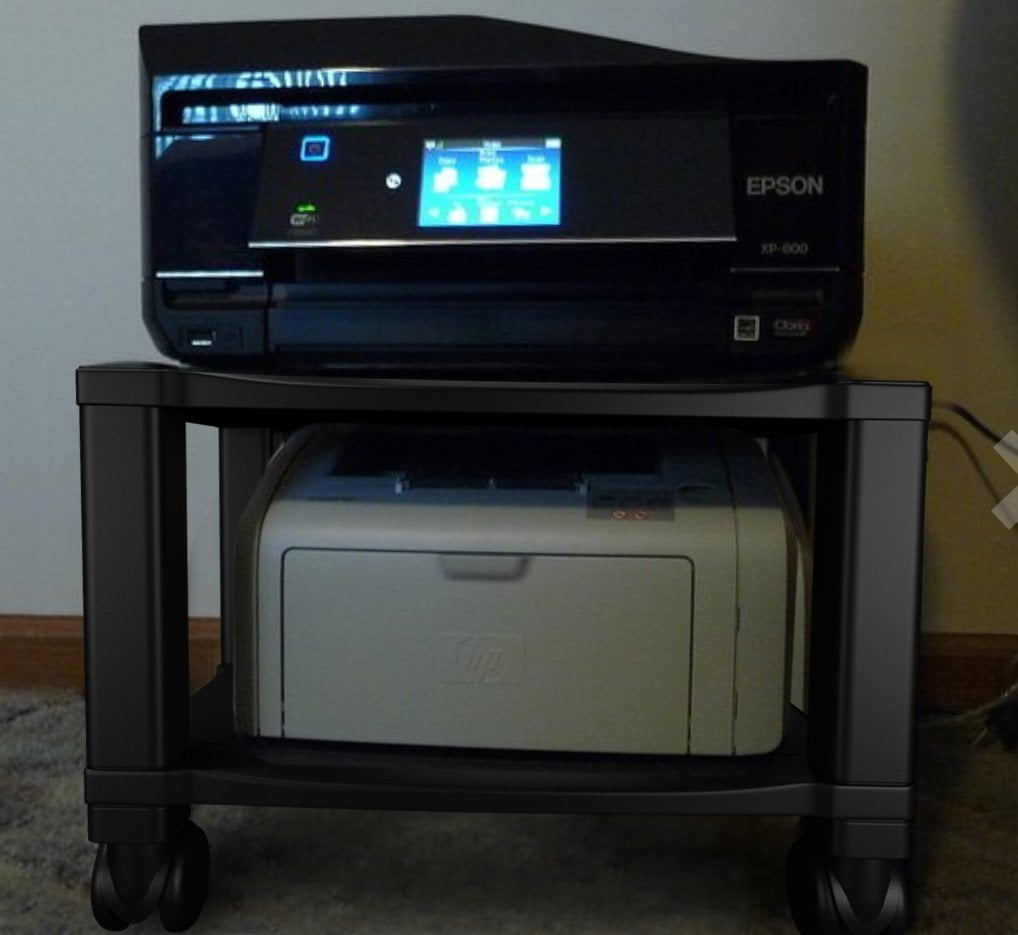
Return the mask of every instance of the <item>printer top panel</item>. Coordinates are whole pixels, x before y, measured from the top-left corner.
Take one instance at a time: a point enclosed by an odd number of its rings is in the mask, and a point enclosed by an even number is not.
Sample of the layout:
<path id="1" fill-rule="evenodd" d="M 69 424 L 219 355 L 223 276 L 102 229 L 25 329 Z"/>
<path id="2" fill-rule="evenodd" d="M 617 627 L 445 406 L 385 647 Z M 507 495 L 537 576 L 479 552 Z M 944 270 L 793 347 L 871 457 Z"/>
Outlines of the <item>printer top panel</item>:
<path id="1" fill-rule="evenodd" d="M 549 113 L 576 112 L 578 106 L 597 111 L 659 109 L 664 101 L 678 110 L 741 100 L 750 111 L 800 104 L 807 111 L 824 110 L 834 91 L 853 88 L 837 105 L 861 106 L 864 99 L 865 67 L 849 61 L 766 61 L 697 55 L 559 29 L 484 17 L 444 16 L 162 25 L 142 26 L 139 33 L 144 82 L 152 96 L 143 111 L 143 133 L 174 128 L 164 109 L 162 95 L 176 91 L 220 93 L 236 104 L 238 91 L 278 91 L 282 97 L 303 98 L 318 88 L 331 103 L 379 104 L 388 118 L 400 119 L 392 104 L 419 103 L 444 110 L 457 101 L 480 103 L 489 114 L 501 97 L 517 112 L 531 112 L 546 107 Z M 532 89 L 542 86 L 551 90 L 547 98 Z M 521 86 L 529 86 L 532 93 L 520 95 Z"/>
<path id="2" fill-rule="evenodd" d="M 263 520 L 262 545 L 268 563 L 290 548 L 355 548 L 393 550 L 515 552 L 522 554 L 614 554 L 703 555 L 706 548 L 729 555 L 736 544 L 735 505 L 731 474 L 764 475 L 764 459 L 753 439 L 734 432 L 579 431 L 560 435 L 538 429 L 403 427 L 322 430 L 292 461 Z M 757 507 L 772 517 L 775 530 L 783 528 L 776 497 L 769 485 L 757 476 L 756 493 L 739 507 Z"/>
<path id="3" fill-rule="evenodd" d="M 493 67 L 563 65 L 647 64 L 665 61 L 700 62 L 718 59 L 565 30 L 480 16 L 424 16 L 420 17 L 382 17 L 141 26 L 139 34 L 144 61 L 151 74 L 170 68 L 219 70 L 251 67 L 254 63 L 263 68 L 302 68 L 312 64 L 373 68 L 448 68 L 452 62 L 464 67 Z"/>

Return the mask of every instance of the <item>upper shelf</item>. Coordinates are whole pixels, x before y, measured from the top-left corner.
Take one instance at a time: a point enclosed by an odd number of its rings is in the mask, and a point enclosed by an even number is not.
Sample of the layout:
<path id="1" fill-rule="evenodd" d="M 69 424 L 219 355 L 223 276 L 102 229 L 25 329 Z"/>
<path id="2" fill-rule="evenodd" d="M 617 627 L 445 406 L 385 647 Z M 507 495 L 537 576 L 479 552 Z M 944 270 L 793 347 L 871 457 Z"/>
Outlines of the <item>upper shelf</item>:
<path id="1" fill-rule="evenodd" d="M 796 383 L 788 382 L 667 384 L 514 382 L 347 378 L 209 371 L 156 363 L 114 363 L 79 367 L 77 374 L 77 404 L 180 408 L 200 417 L 201 411 L 279 414 L 300 413 L 321 418 L 370 413 L 439 413 L 464 416 L 503 415 L 585 416 L 816 421 L 872 420 L 929 421 L 931 386 L 921 382 L 879 382 L 834 378 L 825 382 Z"/>

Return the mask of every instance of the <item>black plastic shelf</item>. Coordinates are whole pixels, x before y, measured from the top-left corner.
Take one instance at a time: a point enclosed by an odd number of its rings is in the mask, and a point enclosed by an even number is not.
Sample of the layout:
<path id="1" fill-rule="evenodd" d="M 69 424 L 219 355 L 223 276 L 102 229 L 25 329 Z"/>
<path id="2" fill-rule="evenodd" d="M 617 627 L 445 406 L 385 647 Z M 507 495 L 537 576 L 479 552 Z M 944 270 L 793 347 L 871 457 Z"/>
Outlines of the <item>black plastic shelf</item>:
<path id="1" fill-rule="evenodd" d="M 929 421 L 930 391 L 926 383 L 831 380 L 811 383 L 760 382 L 675 384 L 514 382 L 347 378 L 203 371 L 168 365 L 123 363 L 80 367 L 77 374 L 78 405 L 135 405 L 176 408 L 197 413 L 210 409 L 220 421 L 239 411 L 250 417 L 281 412 L 305 417 L 359 414 L 425 413 L 475 416 L 528 415 L 658 417 L 700 419 L 750 419 L 790 421 L 870 419 Z"/>
<path id="2" fill-rule="evenodd" d="M 788 735 L 779 749 L 769 754 L 737 758 L 535 754 L 531 752 L 446 750 L 275 741 L 264 745 L 239 736 L 223 743 L 193 743 L 169 769 L 145 771 L 86 770 L 86 798 L 90 801 L 152 806 L 189 803 L 417 810 L 709 815 L 713 814 L 776 815 L 908 820 L 912 809 L 912 788 L 834 785 L 816 781 L 806 761 L 806 719 L 790 707 Z"/>

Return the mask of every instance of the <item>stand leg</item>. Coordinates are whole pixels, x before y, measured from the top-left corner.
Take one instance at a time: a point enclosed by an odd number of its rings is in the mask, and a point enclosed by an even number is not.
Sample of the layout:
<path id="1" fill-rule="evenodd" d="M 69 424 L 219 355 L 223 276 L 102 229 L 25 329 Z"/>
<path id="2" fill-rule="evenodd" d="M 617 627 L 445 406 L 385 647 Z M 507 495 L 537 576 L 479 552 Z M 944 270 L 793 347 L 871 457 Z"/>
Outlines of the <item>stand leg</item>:
<path id="1" fill-rule="evenodd" d="M 927 423 L 868 420 L 827 425 L 818 433 L 807 758 L 819 781 L 910 787 L 913 781 L 916 673 L 919 620 Z M 908 926 L 908 897 L 904 869 L 909 853 L 911 822 L 819 819 L 803 821 L 802 835 L 790 849 L 787 867 L 788 898 L 796 924 L 804 935 L 833 935 L 846 930 L 857 935 L 901 935 Z"/>
<path id="2" fill-rule="evenodd" d="M 185 749 L 189 741 L 185 429 L 182 417 L 168 409 L 120 406 L 82 406 L 81 435 L 86 682 L 86 772 L 167 768 Z M 165 928 L 179 932 L 193 924 L 204 902 L 208 878 L 208 843 L 203 832 L 188 819 L 189 805 L 133 805 L 89 802 L 89 839 L 100 844 L 93 869 L 91 899 L 95 920 L 105 928 L 118 931 L 158 910 Z"/>
<path id="3" fill-rule="evenodd" d="M 810 670 L 809 711 L 808 759 L 818 778 L 829 782 L 908 785 L 912 783 L 917 649 L 919 625 L 926 443 L 926 422 L 867 420 L 832 424 L 818 434 Z"/>
<path id="4" fill-rule="evenodd" d="M 185 749 L 188 740 L 186 475 L 183 419 L 171 409 L 118 406 L 83 406 L 81 413 L 81 439 L 85 636 L 87 766 L 91 769 L 164 769 Z"/>

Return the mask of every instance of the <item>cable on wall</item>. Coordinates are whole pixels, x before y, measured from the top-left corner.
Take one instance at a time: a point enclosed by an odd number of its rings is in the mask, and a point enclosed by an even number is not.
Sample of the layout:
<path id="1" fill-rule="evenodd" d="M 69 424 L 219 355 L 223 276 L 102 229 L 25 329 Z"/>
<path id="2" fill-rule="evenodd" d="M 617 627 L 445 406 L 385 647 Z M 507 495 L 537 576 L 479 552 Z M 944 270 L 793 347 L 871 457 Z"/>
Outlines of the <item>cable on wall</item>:
<path id="1" fill-rule="evenodd" d="M 1018 681 L 1014 681 L 1001 695 L 986 704 L 953 716 L 933 719 L 924 723 L 923 728 L 955 727 L 982 722 L 984 728 L 972 743 L 977 744 L 995 739 L 1009 749 L 1018 748 Z M 960 446 L 995 505 L 1005 497 L 995 487 L 971 445 L 954 425 L 935 419 L 930 425 L 930 430 L 943 432 Z M 1008 442 L 1004 433 L 996 432 L 967 408 L 953 401 L 935 400 L 932 407 L 952 412 L 994 444 L 1018 455 L 1018 447 Z M 1018 667 L 1018 655 L 1012 660 L 1011 669 Z"/>

